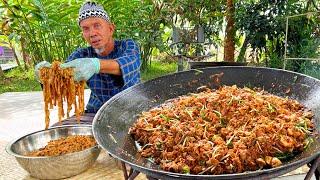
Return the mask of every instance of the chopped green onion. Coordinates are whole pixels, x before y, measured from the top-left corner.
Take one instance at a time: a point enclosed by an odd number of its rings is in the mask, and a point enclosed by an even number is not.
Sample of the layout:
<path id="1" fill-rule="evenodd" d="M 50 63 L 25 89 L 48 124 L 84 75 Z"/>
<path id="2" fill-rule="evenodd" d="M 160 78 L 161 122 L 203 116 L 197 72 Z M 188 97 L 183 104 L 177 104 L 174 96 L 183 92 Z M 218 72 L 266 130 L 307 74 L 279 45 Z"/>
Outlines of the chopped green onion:
<path id="1" fill-rule="evenodd" d="M 160 117 L 166 121 L 167 122 L 171 121 L 170 120 L 170 118 L 165 115 L 161 114 L 160 113 Z"/>
<path id="2" fill-rule="evenodd" d="M 268 111 L 271 113 L 275 112 L 276 110 L 275 106 L 272 104 L 268 102 L 267 101 L 268 105 Z"/>
<path id="3" fill-rule="evenodd" d="M 188 165 L 184 165 L 182 168 L 182 173 L 185 174 L 189 174 L 190 172 L 190 167 Z"/>
<path id="4" fill-rule="evenodd" d="M 310 146 L 314 141 L 312 137 L 308 137 L 308 138 L 304 140 L 304 145 L 305 143 L 304 148 L 304 149 L 308 149 Z"/>

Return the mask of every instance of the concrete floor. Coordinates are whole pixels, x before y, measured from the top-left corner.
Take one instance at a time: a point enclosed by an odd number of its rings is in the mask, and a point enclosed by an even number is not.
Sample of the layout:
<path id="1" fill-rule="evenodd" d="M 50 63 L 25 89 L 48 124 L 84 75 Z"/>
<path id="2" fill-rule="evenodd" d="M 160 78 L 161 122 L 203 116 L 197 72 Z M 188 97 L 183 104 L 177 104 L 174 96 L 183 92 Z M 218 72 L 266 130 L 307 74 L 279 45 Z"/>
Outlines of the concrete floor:
<path id="1" fill-rule="evenodd" d="M 44 117 L 44 112 L 43 108 L 44 104 L 43 101 L 42 92 L 15 92 L 9 93 L 0 94 L 0 141 L 4 141 L 8 142 L 25 135 L 45 128 Z M 304 179 L 305 175 L 301 173 L 297 175 L 287 176 L 275 178 L 277 180 L 300 180 Z M 58 121 L 57 114 L 57 110 L 55 109 L 51 111 L 51 120 L 50 125 L 51 125 Z M 85 102 L 87 102 L 89 97 L 90 91 L 85 89 Z M 0 179 L 8 179 L 0 175 Z M 5 151 L 2 148 L 1 151 Z M 311 179 L 315 179 L 314 177 Z"/>
<path id="2" fill-rule="evenodd" d="M 35 131 L 42 130 L 45 128 L 44 111 L 44 105 L 43 101 L 42 90 L 37 92 L 18 92 L 6 93 L 0 94 L 0 140 L 6 141 L 10 141 L 14 139 Z M 51 111 L 50 116 L 50 126 L 58 121 L 57 112 L 56 108 Z M 90 91 L 85 89 L 85 102 L 87 102 L 89 98 Z"/>

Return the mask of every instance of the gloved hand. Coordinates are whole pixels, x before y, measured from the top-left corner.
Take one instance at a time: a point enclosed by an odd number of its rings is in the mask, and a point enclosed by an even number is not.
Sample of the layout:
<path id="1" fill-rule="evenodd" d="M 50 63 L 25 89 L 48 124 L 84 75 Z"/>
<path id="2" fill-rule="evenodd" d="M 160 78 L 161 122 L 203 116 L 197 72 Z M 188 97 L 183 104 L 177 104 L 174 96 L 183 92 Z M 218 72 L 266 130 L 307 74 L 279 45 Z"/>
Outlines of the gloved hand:
<path id="1" fill-rule="evenodd" d="M 98 58 L 79 58 L 66 63 L 64 63 L 59 66 L 62 68 L 71 68 L 69 67 L 75 68 L 74 71 L 74 80 L 79 82 L 79 81 L 83 80 L 87 81 L 89 79 L 95 74 L 100 72 L 100 62 Z"/>
<path id="2" fill-rule="evenodd" d="M 40 82 L 39 72 L 41 72 L 39 70 L 44 67 L 49 67 L 47 68 L 51 67 L 51 64 L 49 62 L 45 61 L 42 61 L 35 66 L 35 70 L 34 71 L 36 80 Z"/>

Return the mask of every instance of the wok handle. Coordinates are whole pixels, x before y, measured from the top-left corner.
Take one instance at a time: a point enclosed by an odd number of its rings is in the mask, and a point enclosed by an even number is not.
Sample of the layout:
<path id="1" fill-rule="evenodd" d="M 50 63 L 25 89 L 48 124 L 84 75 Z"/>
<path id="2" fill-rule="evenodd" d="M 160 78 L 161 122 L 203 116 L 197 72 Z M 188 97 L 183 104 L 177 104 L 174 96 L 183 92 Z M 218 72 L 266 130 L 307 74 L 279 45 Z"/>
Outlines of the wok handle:
<path id="1" fill-rule="evenodd" d="M 317 169 L 320 163 L 320 157 L 319 155 L 316 159 L 311 162 L 312 164 L 312 166 L 311 166 L 309 171 L 306 176 L 304 180 L 310 180 L 314 173 L 315 175 L 317 180 L 319 180 L 319 173 L 320 173 L 318 169 Z"/>

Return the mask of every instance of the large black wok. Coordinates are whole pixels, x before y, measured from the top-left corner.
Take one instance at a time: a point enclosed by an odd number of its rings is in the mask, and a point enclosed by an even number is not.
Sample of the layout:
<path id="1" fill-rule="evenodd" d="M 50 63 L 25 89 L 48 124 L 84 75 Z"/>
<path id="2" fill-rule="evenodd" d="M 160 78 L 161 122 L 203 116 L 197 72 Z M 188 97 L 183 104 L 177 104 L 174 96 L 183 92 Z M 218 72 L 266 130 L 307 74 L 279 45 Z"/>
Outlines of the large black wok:
<path id="1" fill-rule="evenodd" d="M 267 68 L 247 67 L 214 67 L 203 69 L 186 71 L 165 76 L 134 86 L 116 95 L 103 105 L 96 115 L 93 122 L 93 128 L 94 136 L 100 145 L 114 157 L 128 164 L 134 169 L 154 178 L 169 179 L 183 178 L 188 179 L 207 179 L 214 178 L 221 179 L 256 178 L 275 177 L 291 171 L 309 162 L 314 159 L 320 154 L 319 148 L 320 141 L 316 138 L 315 142 L 308 149 L 291 160 L 276 168 L 255 171 L 236 174 L 210 175 L 197 175 L 181 174 L 162 171 L 159 166 L 140 156 L 137 150 L 134 139 L 128 133 L 129 127 L 135 122 L 138 114 L 160 104 L 169 99 L 192 92 L 197 92 L 197 88 L 204 85 L 210 88 L 216 88 L 220 85 L 210 77 L 215 74 L 223 73 L 220 84 L 223 85 L 238 85 L 238 87 L 260 87 L 269 92 L 282 97 L 287 96 L 297 100 L 312 110 L 315 114 L 314 121 L 318 130 L 320 126 L 320 81 L 311 77 L 288 71 Z"/>

